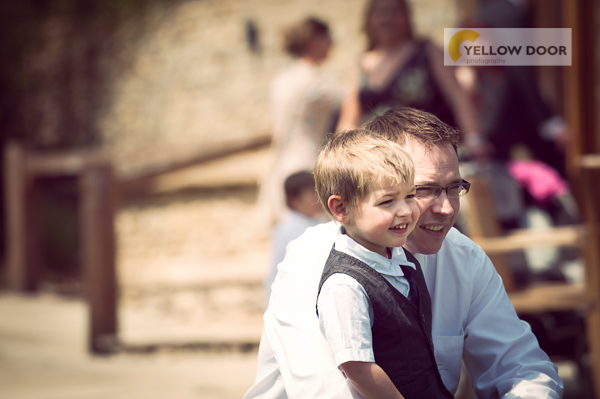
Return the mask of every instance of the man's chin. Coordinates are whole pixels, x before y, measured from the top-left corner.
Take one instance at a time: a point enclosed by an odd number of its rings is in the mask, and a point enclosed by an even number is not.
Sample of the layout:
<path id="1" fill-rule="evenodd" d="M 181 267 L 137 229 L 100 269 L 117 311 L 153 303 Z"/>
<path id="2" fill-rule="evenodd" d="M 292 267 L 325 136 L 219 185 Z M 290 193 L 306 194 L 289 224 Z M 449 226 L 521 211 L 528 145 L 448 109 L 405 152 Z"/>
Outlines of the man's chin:
<path id="1" fill-rule="evenodd" d="M 423 237 L 422 235 L 416 236 L 412 233 L 408 238 L 404 246 L 410 253 L 415 254 L 421 254 L 428 255 L 437 253 L 441 248 L 445 236 L 440 238 Z"/>

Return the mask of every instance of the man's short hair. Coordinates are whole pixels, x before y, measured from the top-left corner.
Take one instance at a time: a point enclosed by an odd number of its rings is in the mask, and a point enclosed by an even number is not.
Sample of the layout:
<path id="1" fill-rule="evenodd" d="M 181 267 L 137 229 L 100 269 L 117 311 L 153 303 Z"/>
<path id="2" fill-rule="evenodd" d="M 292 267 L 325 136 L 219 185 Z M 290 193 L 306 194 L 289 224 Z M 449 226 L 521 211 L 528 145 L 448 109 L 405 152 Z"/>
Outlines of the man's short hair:
<path id="1" fill-rule="evenodd" d="M 299 198 L 305 190 L 315 190 L 315 180 L 313 174 L 307 171 L 300 171 L 291 175 L 286 178 L 284 184 L 284 188 L 286 199 L 286 203 L 289 208 L 292 208 L 290 204 L 292 200 Z"/>
<path id="2" fill-rule="evenodd" d="M 432 148 L 439 145 L 447 144 L 451 144 L 456 151 L 460 141 L 460 132 L 456 129 L 443 122 L 432 114 L 412 108 L 406 107 L 390 110 L 379 116 L 363 124 L 360 128 L 377 133 L 384 137 L 401 145 L 405 145 L 408 139 L 414 140 L 428 148 Z"/>
<path id="3" fill-rule="evenodd" d="M 347 208 L 355 208 L 365 197 L 374 184 L 381 184 L 388 179 L 399 184 L 414 181 L 414 166 L 410 155 L 397 144 L 375 133 L 365 130 L 358 129 L 340 132 L 331 135 L 321 148 L 314 170 L 317 192 L 319 199 L 328 213 L 333 216 L 328 206 L 328 198 L 333 195 L 339 195 Z"/>

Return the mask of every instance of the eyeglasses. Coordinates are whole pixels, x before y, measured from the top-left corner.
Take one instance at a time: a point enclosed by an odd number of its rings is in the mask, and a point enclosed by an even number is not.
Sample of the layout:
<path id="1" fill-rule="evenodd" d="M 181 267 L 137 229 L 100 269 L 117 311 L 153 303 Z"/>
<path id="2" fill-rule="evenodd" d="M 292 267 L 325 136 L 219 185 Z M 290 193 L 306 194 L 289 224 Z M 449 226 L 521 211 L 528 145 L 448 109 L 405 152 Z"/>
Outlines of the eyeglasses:
<path id="1" fill-rule="evenodd" d="M 415 197 L 419 199 L 436 199 L 441 195 L 442 191 L 446 191 L 447 197 L 450 198 L 457 198 L 466 195 L 469 191 L 471 184 L 467 181 L 463 179 L 462 183 L 451 185 L 447 187 L 443 187 L 434 185 L 415 185 L 416 191 Z"/>

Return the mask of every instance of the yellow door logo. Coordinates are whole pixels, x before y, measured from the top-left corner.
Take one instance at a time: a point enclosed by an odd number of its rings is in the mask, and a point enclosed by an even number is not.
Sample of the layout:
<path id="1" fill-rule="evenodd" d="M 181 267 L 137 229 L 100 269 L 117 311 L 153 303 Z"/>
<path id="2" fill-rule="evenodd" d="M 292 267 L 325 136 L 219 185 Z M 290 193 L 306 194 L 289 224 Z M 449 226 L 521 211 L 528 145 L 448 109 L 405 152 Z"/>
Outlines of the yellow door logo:
<path id="1" fill-rule="evenodd" d="M 477 32 L 472 30 L 461 30 L 453 35 L 449 42 L 448 47 L 448 51 L 455 64 L 462 55 L 460 51 L 460 44 L 467 40 L 473 42 L 481 35 Z"/>

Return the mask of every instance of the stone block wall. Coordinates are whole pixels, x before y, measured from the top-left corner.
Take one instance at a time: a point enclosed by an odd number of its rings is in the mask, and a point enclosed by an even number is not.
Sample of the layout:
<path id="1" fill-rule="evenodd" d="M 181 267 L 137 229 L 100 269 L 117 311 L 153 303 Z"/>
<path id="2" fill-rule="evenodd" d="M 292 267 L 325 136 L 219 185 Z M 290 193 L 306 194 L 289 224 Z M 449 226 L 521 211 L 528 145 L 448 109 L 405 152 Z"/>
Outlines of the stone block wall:
<path id="1" fill-rule="evenodd" d="M 118 153 L 127 154 L 139 153 L 144 154 L 163 153 L 222 140 L 264 134 L 269 132 L 268 98 L 267 89 L 270 81 L 277 71 L 288 63 L 290 59 L 280 50 L 280 33 L 283 28 L 305 16 L 314 15 L 329 22 L 335 44 L 334 50 L 326 66 L 341 84 L 347 83 L 365 43 L 361 28 L 365 0 L 199 0 L 177 2 L 168 7 L 159 9 L 145 22 L 144 33 L 129 49 L 130 66 L 115 76 L 109 106 L 100 123 L 104 146 Z M 443 28 L 453 26 L 457 13 L 455 1 L 433 0 L 412 1 L 416 33 L 429 36 L 441 45 L 443 38 Z M 251 20 L 257 28 L 259 48 L 254 52 L 250 50 L 246 37 L 247 24 Z"/>

